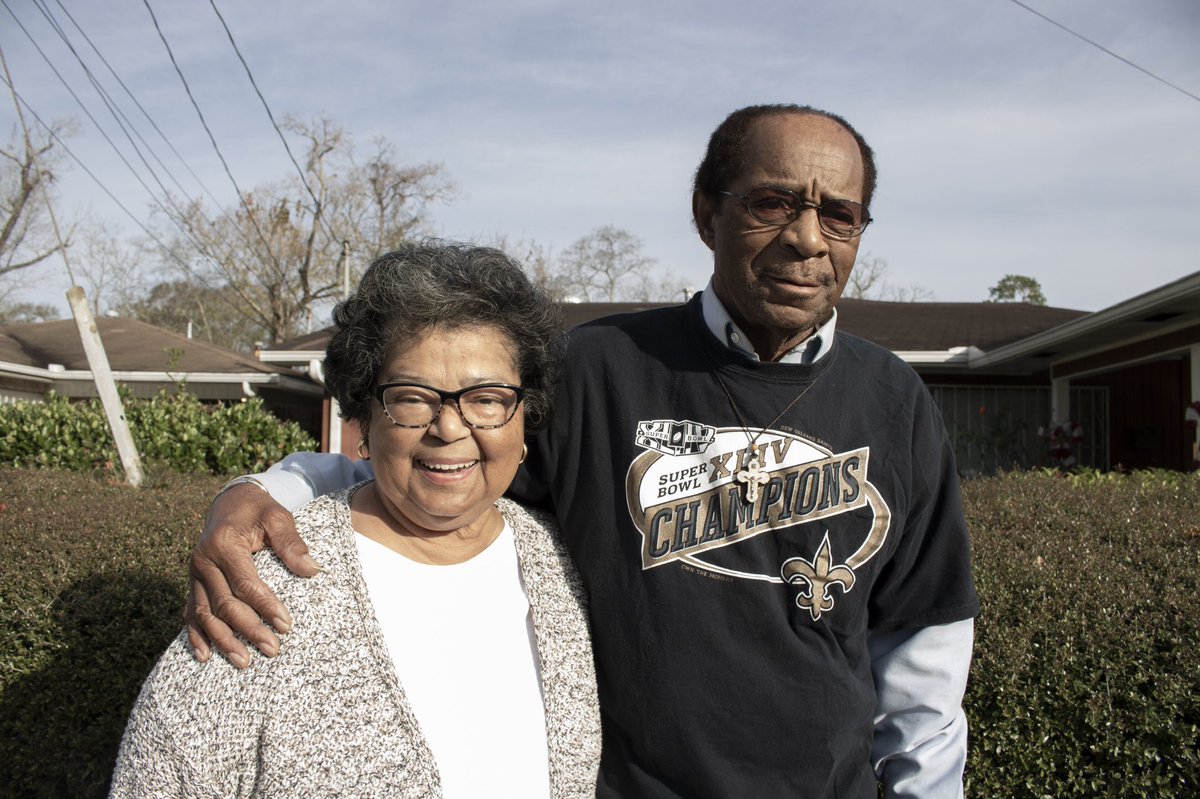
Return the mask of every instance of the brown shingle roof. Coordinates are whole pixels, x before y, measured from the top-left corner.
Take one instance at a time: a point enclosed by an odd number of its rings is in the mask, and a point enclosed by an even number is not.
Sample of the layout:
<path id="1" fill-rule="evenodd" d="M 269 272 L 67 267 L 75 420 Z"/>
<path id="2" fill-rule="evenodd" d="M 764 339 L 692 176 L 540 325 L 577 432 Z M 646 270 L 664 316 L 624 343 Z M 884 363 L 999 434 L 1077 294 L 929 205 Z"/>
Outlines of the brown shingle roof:
<path id="1" fill-rule="evenodd" d="M 581 303 L 569 302 L 560 304 L 565 327 L 569 329 L 601 317 L 624 313 L 634 312 L 672 305 L 676 303 Z M 272 352 L 312 351 L 323 351 L 335 329 L 332 326 L 279 343 L 267 345 L 263 348 Z"/>
<path id="2" fill-rule="evenodd" d="M 943 351 L 962 346 L 974 346 L 985 352 L 1084 316 L 1088 312 L 1020 303 L 987 303 L 891 302 L 843 299 L 838 302 L 838 329 L 868 340 L 893 351 Z"/>
<path id="3" fill-rule="evenodd" d="M 130 371 L 208 373 L 293 373 L 289 370 L 264 363 L 252 356 L 235 352 L 131 319 L 102 317 L 96 320 L 111 368 L 115 371 Z M 89 370 L 75 322 L 69 319 L 49 322 L 17 324 L 0 327 L 0 361 L 44 368 L 51 364 L 60 364 L 69 370 Z M 181 350 L 177 361 L 169 350 Z"/>
<path id="4" fill-rule="evenodd" d="M 332 325 L 320 330 L 279 343 L 263 345 L 263 349 L 274 351 L 299 351 L 324 350 L 335 329 Z"/>
<path id="5" fill-rule="evenodd" d="M 838 302 L 839 316 L 838 329 L 868 340 L 894 351 L 945 351 L 955 347 L 973 346 L 987 351 L 1084 316 L 1088 312 L 1019 303 L 986 303 L 890 302 L 844 298 Z M 605 316 L 671 306 L 677 303 L 563 303 L 562 308 L 565 323 L 568 329 Z M 327 329 L 269 347 L 273 351 L 323 350 L 334 328 Z"/>
<path id="6" fill-rule="evenodd" d="M 844 298 L 838 302 L 838 329 L 868 340 L 894 351 L 943 351 L 962 346 L 974 346 L 986 351 L 1051 328 L 1084 315 L 1088 312 L 1018 303 L 985 303 L 888 302 Z M 571 303 L 562 307 L 569 328 L 603 316 L 667 306 L 673 304 L 635 303 Z"/>

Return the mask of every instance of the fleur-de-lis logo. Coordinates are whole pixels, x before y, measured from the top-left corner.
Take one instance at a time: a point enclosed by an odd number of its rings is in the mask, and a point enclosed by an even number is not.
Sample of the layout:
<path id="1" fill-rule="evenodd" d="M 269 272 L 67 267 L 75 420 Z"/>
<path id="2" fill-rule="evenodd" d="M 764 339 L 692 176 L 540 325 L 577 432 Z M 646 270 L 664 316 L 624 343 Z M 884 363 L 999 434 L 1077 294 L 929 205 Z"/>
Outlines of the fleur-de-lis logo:
<path id="1" fill-rule="evenodd" d="M 812 562 L 800 557 L 788 559 L 782 566 L 782 576 L 785 581 L 793 585 L 802 584 L 801 590 L 796 599 L 796 603 L 800 608 L 809 610 L 813 621 L 819 620 L 821 614 L 832 609 L 834 605 L 834 599 L 829 593 L 830 586 L 835 583 L 841 586 L 843 594 L 852 589 L 856 578 L 853 570 L 843 565 L 831 566 L 832 561 L 831 546 L 827 532 Z M 803 586 L 807 586 L 807 591 L 803 590 Z"/>

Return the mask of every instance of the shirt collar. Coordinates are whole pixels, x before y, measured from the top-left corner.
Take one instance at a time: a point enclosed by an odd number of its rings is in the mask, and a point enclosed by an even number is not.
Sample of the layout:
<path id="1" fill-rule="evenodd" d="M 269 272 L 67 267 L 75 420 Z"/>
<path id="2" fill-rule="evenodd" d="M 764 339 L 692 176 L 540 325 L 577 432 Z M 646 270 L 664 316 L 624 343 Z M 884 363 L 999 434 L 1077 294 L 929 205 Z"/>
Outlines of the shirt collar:
<path id="1" fill-rule="evenodd" d="M 701 297 L 701 306 L 705 324 L 715 337 L 729 348 L 755 360 L 760 360 L 748 337 L 733 320 L 713 289 L 713 283 L 711 278 Z M 809 365 L 825 357 L 832 348 L 836 330 L 837 312 L 835 307 L 830 319 L 816 330 L 813 335 L 800 342 L 780 358 L 778 362 Z"/>

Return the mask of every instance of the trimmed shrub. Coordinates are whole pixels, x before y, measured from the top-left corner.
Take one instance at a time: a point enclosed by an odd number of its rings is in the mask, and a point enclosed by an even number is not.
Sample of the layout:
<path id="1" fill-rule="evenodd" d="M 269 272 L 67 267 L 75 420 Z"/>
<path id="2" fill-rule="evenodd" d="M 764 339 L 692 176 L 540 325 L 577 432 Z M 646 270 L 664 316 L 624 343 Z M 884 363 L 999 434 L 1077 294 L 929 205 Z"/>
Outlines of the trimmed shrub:
<path id="1" fill-rule="evenodd" d="M 126 417 L 141 458 L 148 464 L 160 463 L 178 471 L 192 473 L 230 474 L 262 471 L 291 452 L 315 449 L 315 443 L 295 422 L 285 422 L 272 415 L 258 397 L 231 404 L 206 404 L 182 389 L 173 395 L 164 389 L 150 399 L 136 399 L 122 392 Z M 0 465 L 82 470 L 113 467 L 119 460 L 100 400 L 76 402 L 52 393 L 44 403 L 18 403 L 0 407 Z"/>
<path id="2" fill-rule="evenodd" d="M 976 581 L 983 607 L 976 629 L 975 658 L 965 704 L 971 727 L 966 794 L 971 797 L 1175 797 L 1200 795 L 1200 658 L 1197 610 L 1200 605 L 1200 473 L 1064 474 L 1033 472 L 967 481 L 964 494 L 972 537 Z"/>
<path id="3" fill-rule="evenodd" d="M 181 630 L 187 571 L 186 558 L 202 525 L 208 502 L 225 478 L 150 469 L 142 489 L 130 489 L 111 474 L 106 478 L 76 472 L 0 469 L 0 799 L 104 798 L 123 730 L 140 685 L 167 644 Z"/>
<path id="4" fill-rule="evenodd" d="M 971 724 L 967 797 L 1149 797 L 1161 799 L 1200 795 L 1200 660 L 1197 611 L 1200 602 L 1200 474 L 1062 475 L 1035 472 L 966 481 L 963 495 L 973 539 L 976 579 L 983 606 L 965 707 Z M 58 471 L 0 469 L 0 797 L 104 797 L 124 725 L 142 681 L 165 646 L 181 630 L 187 556 L 221 478 L 152 470 L 143 489 L 133 490 L 108 477 Z"/>

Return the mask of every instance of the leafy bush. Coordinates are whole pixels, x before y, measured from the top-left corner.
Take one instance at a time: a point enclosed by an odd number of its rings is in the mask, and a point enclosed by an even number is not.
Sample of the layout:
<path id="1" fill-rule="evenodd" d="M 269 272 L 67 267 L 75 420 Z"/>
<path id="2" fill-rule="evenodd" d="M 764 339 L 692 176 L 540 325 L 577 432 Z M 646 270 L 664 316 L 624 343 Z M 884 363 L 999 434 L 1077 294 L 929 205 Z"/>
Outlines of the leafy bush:
<path id="1" fill-rule="evenodd" d="M 1200 619 L 1200 473 L 1068 474 L 1032 472 L 967 481 L 964 492 L 982 606 L 966 708 L 972 726 L 967 775 L 967 797 L 1150 797 L 1164 799 L 1200 794 Z M 180 627 L 188 553 L 220 478 L 154 470 L 140 491 L 83 473 L 0 469 L 0 797 L 104 797 L 123 727 L 142 680 Z"/>
<path id="2" fill-rule="evenodd" d="M 180 472 L 223 474 L 261 471 L 290 452 L 315 449 L 315 442 L 293 422 L 283 422 L 271 414 L 257 397 L 239 403 L 208 405 L 184 390 L 172 394 L 164 390 L 149 399 L 133 399 L 126 392 L 123 397 L 126 417 L 140 456 L 148 464 L 161 463 Z M 18 403 L 0 408 L 0 465 L 82 470 L 110 467 L 119 461 L 100 401 L 74 402 L 52 393 L 44 403 Z"/>
<path id="3" fill-rule="evenodd" d="M 0 469 L 0 798 L 104 798 L 122 732 L 140 685 L 167 644 L 181 630 L 187 555 L 200 529 L 207 504 L 225 478 L 150 468 L 142 489 L 131 489 L 110 474 L 107 479 L 77 472 Z"/>
<path id="4" fill-rule="evenodd" d="M 1168 472 L 1057 474 L 1053 470 L 969 481 L 964 486 L 977 583 L 983 607 L 976 629 L 975 658 L 965 706 L 972 726 L 966 795 L 976 797 L 1175 797 L 1200 795 L 1200 621 L 1197 617 L 1200 588 L 1200 475 Z"/>

